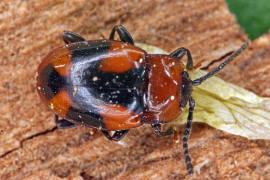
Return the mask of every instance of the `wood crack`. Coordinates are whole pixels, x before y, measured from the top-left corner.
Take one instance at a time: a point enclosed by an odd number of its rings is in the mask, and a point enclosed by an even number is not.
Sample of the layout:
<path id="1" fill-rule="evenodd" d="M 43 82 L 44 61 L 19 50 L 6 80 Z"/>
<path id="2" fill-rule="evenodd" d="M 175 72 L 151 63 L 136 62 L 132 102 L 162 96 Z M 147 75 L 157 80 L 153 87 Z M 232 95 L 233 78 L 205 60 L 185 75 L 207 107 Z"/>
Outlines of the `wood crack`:
<path id="1" fill-rule="evenodd" d="M 19 149 L 23 148 L 23 143 L 26 141 L 33 139 L 33 138 L 48 134 L 49 133 L 54 132 L 57 128 L 56 126 L 51 129 L 41 132 L 34 134 L 26 138 L 21 140 L 20 142 L 20 146 L 12 149 L 6 152 L 0 156 L 0 158 L 4 158 L 5 157 L 9 154 Z"/>

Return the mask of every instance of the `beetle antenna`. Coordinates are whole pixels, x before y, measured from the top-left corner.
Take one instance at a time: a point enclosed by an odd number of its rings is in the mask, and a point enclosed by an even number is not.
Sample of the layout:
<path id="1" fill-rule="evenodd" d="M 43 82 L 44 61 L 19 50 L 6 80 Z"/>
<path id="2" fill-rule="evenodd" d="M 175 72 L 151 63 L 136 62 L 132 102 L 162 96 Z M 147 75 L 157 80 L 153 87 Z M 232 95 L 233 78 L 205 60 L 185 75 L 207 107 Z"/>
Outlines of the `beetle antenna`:
<path id="1" fill-rule="evenodd" d="M 213 70 L 205 75 L 193 81 L 192 80 L 192 85 L 195 86 L 197 86 L 201 84 L 202 82 L 216 74 L 222 69 L 236 57 L 242 52 L 246 49 L 249 44 L 249 41 L 245 43 L 236 51 L 228 58 L 221 64 Z"/>

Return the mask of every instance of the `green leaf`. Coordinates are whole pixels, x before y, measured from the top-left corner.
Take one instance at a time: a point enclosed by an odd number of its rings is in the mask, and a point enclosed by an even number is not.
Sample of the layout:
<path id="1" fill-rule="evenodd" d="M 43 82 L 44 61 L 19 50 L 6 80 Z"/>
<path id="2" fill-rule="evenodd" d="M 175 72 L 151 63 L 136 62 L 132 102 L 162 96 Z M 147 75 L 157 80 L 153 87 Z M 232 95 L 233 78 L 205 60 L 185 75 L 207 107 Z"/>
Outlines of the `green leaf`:
<path id="1" fill-rule="evenodd" d="M 245 30 L 248 35 L 250 39 L 254 39 L 260 36 L 265 33 L 267 33 L 270 27 L 270 19 L 269 21 L 270 13 L 270 5 L 269 0 L 226 0 L 228 4 L 230 11 L 235 14 L 238 22 Z"/>

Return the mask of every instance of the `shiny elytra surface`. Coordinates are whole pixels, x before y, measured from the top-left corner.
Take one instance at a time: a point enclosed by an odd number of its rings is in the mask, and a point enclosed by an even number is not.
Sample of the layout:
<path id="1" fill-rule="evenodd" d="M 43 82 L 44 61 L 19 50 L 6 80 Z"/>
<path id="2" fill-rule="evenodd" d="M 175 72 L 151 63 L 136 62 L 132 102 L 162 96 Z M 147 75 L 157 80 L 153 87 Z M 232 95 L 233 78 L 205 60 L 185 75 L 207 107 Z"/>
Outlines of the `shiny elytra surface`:
<path id="1" fill-rule="evenodd" d="M 143 109 L 143 89 L 145 73 L 145 52 L 137 47 L 117 41 L 101 40 L 95 41 L 88 41 L 70 44 L 54 50 L 47 56 L 44 59 L 40 65 L 38 71 L 37 86 L 39 94 L 44 102 L 60 116 L 70 121 L 91 127 L 113 130 L 118 129 L 125 129 L 138 126 L 142 117 Z"/>

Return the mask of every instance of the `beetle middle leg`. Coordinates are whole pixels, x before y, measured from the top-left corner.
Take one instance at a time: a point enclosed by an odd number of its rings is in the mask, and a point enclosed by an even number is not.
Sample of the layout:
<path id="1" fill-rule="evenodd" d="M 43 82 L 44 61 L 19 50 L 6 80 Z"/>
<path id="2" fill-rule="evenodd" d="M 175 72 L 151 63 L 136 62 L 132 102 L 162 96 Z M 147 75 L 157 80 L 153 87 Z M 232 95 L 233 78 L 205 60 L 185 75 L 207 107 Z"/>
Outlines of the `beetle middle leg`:
<path id="1" fill-rule="evenodd" d="M 58 115 L 55 115 L 55 123 L 57 127 L 57 128 L 62 129 L 71 128 L 77 126 L 77 125 L 64 119 L 60 120 L 59 119 Z"/>
<path id="2" fill-rule="evenodd" d="M 133 45 L 134 45 L 134 42 L 132 37 L 125 27 L 124 27 L 121 25 L 117 25 L 116 27 L 115 25 L 111 32 L 109 39 L 111 40 L 115 40 L 114 39 L 115 32 L 116 30 L 119 36 L 121 41 L 129 43 Z"/>
<path id="3" fill-rule="evenodd" d="M 167 131 L 161 132 L 161 124 L 151 124 L 153 131 L 154 129 L 155 134 L 159 135 L 160 136 L 164 136 L 169 135 L 174 133 L 176 131 L 171 127 L 166 130 Z"/>
<path id="4" fill-rule="evenodd" d="M 180 59 L 186 54 L 187 56 L 187 61 L 186 68 L 189 70 L 193 70 L 193 60 L 191 54 L 189 50 L 183 47 L 182 47 L 180 48 L 179 48 L 174 51 L 169 55 L 172 57 L 174 57 Z"/>
<path id="5" fill-rule="evenodd" d="M 102 130 L 102 132 L 105 136 L 107 138 L 110 140 L 116 141 L 120 141 L 128 132 L 130 130 L 124 130 L 116 131 L 112 136 L 108 133 L 110 132 L 106 130 Z"/>
<path id="6" fill-rule="evenodd" d="M 62 34 L 63 39 L 66 44 L 68 44 L 76 42 L 85 41 L 85 39 L 79 35 L 75 33 L 68 31 L 64 31 Z"/>

